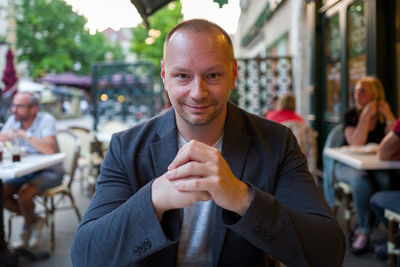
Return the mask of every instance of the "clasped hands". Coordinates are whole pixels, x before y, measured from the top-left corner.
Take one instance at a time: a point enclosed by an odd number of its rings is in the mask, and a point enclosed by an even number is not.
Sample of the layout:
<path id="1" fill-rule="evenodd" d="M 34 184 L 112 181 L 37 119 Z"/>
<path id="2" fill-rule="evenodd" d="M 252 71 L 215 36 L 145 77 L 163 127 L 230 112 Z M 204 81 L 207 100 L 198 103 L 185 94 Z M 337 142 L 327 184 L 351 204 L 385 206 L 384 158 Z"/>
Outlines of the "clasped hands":
<path id="1" fill-rule="evenodd" d="M 152 199 L 154 207 L 159 220 L 165 211 L 172 209 L 180 209 L 191 205 L 199 201 L 206 201 L 213 199 L 217 205 L 225 209 L 235 212 L 240 215 L 243 215 L 247 208 L 249 201 L 249 193 L 247 184 L 246 184 L 235 177 L 227 163 L 217 148 L 212 147 L 198 141 L 192 140 L 180 149 L 175 158 L 169 166 L 168 171 L 156 179 L 152 185 Z"/>

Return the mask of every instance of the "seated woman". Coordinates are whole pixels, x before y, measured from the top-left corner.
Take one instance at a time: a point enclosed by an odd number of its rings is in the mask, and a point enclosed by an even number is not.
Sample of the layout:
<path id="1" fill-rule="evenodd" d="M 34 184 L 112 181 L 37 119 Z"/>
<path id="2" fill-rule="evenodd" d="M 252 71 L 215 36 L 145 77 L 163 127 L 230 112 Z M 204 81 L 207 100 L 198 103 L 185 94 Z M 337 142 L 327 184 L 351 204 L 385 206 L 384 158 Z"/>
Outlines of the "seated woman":
<path id="1" fill-rule="evenodd" d="M 288 93 L 283 95 L 278 98 L 277 109 L 278 110 L 271 111 L 267 113 L 266 118 L 277 122 L 280 123 L 288 121 L 304 122 L 304 120 L 300 115 L 295 112 L 296 105 L 295 98 L 291 93 Z"/>
<path id="2" fill-rule="evenodd" d="M 384 88 L 381 82 L 375 77 L 362 77 L 355 85 L 354 97 L 356 106 L 348 110 L 344 115 L 344 145 L 362 145 L 373 142 L 378 143 L 383 139 L 385 135 L 393 129 L 395 120 L 388 104 L 385 100 Z M 352 186 L 354 203 L 357 220 L 357 228 L 354 232 L 354 238 L 350 250 L 355 254 L 361 254 L 366 252 L 369 241 L 369 236 L 372 226 L 372 212 L 369 200 L 374 193 L 381 190 L 389 189 L 389 172 L 385 171 L 368 171 L 355 169 L 347 165 L 338 162 L 335 167 L 335 173 L 336 179 L 347 183 Z"/>

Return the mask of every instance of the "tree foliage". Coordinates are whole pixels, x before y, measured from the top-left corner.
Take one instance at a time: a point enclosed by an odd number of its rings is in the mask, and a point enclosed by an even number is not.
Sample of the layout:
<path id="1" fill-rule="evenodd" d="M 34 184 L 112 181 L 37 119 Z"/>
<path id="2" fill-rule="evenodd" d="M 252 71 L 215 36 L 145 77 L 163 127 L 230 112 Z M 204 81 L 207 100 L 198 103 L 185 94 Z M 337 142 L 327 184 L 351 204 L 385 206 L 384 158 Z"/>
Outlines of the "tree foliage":
<path id="1" fill-rule="evenodd" d="M 162 58 L 163 54 L 163 44 L 166 37 L 169 31 L 178 23 L 184 18 L 181 12 L 182 7 L 180 1 L 174 1 L 160 9 L 149 18 L 149 30 L 143 24 L 139 24 L 137 27 L 133 28 L 132 52 L 135 53 L 137 58 L 143 60 L 149 60 L 153 63 L 155 71 L 159 73 L 160 66 L 160 62 Z M 160 36 L 156 38 L 152 38 L 154 42 L 151 44 L 146 44 L 146 39 L 152 37 L 148 34 L 150 29 L 160 31 Z"/>
<path id="2" fill-rule="evenodd" d="M 104 60 L 105 53 L 109 51 L 113 53 L 114 59 L 122 59 L 122 53 L 120 47 L 110 45 L 101 33 L 90 35 L 88 30 L 83 29 L 87 19 L 73 12 L 71 6 L 67 5 L 63 0 L 21 0 L 17 5 L 17 53 L 19 62 L 26 62 L 28 66 L 29 75 L 36 78 L 47 73 L 60 73 L 70 71 L 82 74 L 89 74 L 91 65 L 95 61 L 100 61 Z"/>

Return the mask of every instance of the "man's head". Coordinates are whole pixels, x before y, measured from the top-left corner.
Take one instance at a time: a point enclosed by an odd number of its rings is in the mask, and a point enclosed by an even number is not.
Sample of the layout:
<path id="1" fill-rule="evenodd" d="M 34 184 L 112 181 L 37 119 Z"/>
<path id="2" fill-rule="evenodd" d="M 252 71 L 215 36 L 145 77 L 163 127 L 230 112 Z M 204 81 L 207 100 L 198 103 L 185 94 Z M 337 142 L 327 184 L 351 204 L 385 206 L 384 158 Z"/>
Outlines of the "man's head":
<path id="1" fill-rule="evenodd" d="M 230 91 L 234 89 L 237 73 L 237 64 L 233 52 L 232 42 L 229 36 L 222 28 L 215 24 L 204 20 L 196 19 L 183 22 L 170 31 L 166 39 L 164 46 L 164 59 L 161 64 L 161 74 L 164 84 L 165 89 L 168 93 L 172 104 L 175 109 L 178 127 L 182 125 L 189 127 L 197 125 L 219 125 L 225 121 L 226 111 L 226 105 L 229 97 Z"/>
<path id="2" fill-rule="evenodd" d="M 31 120 L 35 117 L 38 111 L 40 98 L 39 97 L 36 93 L 20 92 L 14 96 L 12 108 L 12 112 L 15 118 L 15 120 L 23 122 Z"/>
<path id="3" fill-rule="evenodd" d="M 278 110 L 286 110 L 295 111 L 296 107 L 296 103 L 294 95 L 290 93 L 287 93 L 279 97 L 278 102 Z"/>

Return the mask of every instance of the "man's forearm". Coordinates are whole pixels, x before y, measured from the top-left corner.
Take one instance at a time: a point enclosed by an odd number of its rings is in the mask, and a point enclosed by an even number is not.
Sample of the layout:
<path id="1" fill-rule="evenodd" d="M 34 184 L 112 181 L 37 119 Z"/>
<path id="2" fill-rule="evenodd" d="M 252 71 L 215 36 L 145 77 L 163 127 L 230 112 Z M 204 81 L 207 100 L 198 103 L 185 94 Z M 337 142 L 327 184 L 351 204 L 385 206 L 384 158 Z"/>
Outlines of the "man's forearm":
<path id="1" fill-rule="evenodd" d="M 395 134 L 394 132 L 390 132 L 390 133 L 386 135 L 384 139 L 381 142 L 378 148 L 378 158 L 382 160 L 400 160 L 400 137 Z"/>

